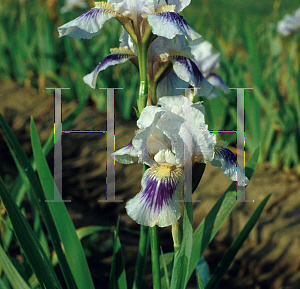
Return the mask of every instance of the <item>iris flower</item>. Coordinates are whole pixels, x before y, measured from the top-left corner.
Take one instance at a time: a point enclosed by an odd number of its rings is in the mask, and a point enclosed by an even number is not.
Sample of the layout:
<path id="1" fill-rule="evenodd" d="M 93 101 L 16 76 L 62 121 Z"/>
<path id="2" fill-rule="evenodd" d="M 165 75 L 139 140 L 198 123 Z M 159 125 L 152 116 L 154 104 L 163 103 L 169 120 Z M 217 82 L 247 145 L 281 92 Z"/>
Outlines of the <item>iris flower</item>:
<path id="1" fill-rule="evenodd" d="M 219 67 L 220 59 L 220 53 L 212 52 L 212 44 L 207 41 L 205 41 L 193 46 L 187 46 L 185 43 L 183 38 L 177 37 L 177 49 L 181 52 L 171 55 L 173 58 L 173 69 L 162 80 L 158 85 L 157 90 L 157 96 L 158 98 L 165 95 L 179 95 L 183 92 L 176 88 L 188 88 L 190 84 L 195 87 L 201 87 L 196 83 L 190 81 L 192 75 L 196 76 L 200 70 L 202 78 L 204 76 L 211 85 L 213 89 L 208 90 L 202 88 L 198 91 L 196 88 L 194 91 L 194 96 L 204 96 L 208 98 L 212 98 L 218 96 L 218 92 L 215 87 L 221 88 L 225 93 L 229 93 L 230 91 L 219 75 L 216 73 Z M 167 44 L 163 38 L 160 38 L 160 42 L 157 41 L 155 48 L 158 51 L 162 51 L 161 55 L 162 55 L 164 47 L 167 47 L 173 43 Z M 175 46 L 176 42 L 172 44 Z"/>
<path id="2" fill-rule="evenodd" d="M 209 95 L 213 89 L 213 87 L 205 78 L 194 61 L 192 60 L 193 56 L 190 52 L 191 49 L 186 45 L 183 36 L 179 36 L 171 40 L 164 37 L 157 37 L 150 45 L 148 52 L 148 79 L 151 85 L 155 88 L 158 82 L 167 75 L 167 81 L 163 81 L 163 85 L 159 85 L 157 91 L 158 98 L 162 95 L 176 95 L 180 94 L 176 88 L 186 88 L 191 84 L 195 89 L 195 95 Z M 84 77 L 84 82 L 95 89 L 98 73 L 110 66 L 126 62 L 127 60 L 131 60 L 138 67 L 138 59 L 136 46 L 132 39 L 124 29 L 120 37 L 121 43 L 119 48 L 110 49 L 112 54 L 106 57 L 101 61 L 93 72 Z"/>
<path id="3" fill-rule="evenodd" d="M 190 0 L 108 0 L 108 2 L 95 2 L 95 7 L 89 10 L 77 18 L 69 22 L 58 28 L 60 38 L 61 36 L 68 35 L 75 38 L 80 38 L 89 39 L 100 33 L 105 23 L 115 18 L 120 22 L 132 37 L 136 43 L 140 40 L 144 38 L 144 36 L 149 34 L 149 30 L 156 35 L 165 37 L 172 40 L 177 35 L 184 35 L 190 44 L 198 44 L 201 40 L 202 36 L 192 29 L 179 13 L 190 3 Z"/>
<path id="4" fill-rule="evenodd" d="M 291 35 L 291 34 L 295 32 L 300 31 L 300 8 L 298 8 L 294 13 L 293 15 L 285 15 L 285 16 L 282 20 L 278 22 L 277 27 L 277 32 L 282 35 L 285 36 Z"/>
<path id="5" fill-rule="evenodd" d="M 213 165 L 221 166 L 223 172 L 233 180 L 237 180 L 239 185 L 246 185 L 249 181 L 244 175 L 241 169 L 237 164 L 235 156 L 230 150 L 225 147 L 224 143 L 217 144 L 216 136 L 208 131 L 204 116 L 204 106 L 199 102 L 194 104 L 185 97 L 181 96 L 173 96 L 159 98 L 158 104 L 162 107 L 152 106 L 148 106 L 143 110 L 137 123 L 139 130 L 130 143 L 113 154 L 116 161 L 125 164 L 131 164 L 137 162 L 145 163 L 149 167 L 143 175 L 141 183 L 142 187 L 140 192 L 132 199 L 127 202 L 126 209 L 129 216 L 139 224 L 151 227 L 157 225 L 161 227 L 169 226 L 177 221 L 181 215 L 180 206 L 178 200 L 183 198 L 184 170 L 185 163 L 184 151 L 187 141 L 191 147 L 191 157 L 192 163 L 200 162 L 205 163 L 212 162 Z M 190 112 L 191 122 L 186 122 L 186 107 L 188 107 Z"/>

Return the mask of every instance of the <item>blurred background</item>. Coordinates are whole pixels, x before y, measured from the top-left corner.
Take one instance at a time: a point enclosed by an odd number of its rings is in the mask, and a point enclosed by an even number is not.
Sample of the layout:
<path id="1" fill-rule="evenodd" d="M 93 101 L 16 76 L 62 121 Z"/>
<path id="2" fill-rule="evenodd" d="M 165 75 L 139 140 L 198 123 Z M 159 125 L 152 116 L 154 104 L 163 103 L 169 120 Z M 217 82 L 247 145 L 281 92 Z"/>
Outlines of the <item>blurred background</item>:
<path id="1" fill-rule="evenodd" d="M 219 73 L 228 87 L 254 88 L 245 92 L 245 138 L 246 160 L 260 143 L 260 164 L 247 189 L 246 199 L 255 199 L 255 206 L 241 204 L 233 213 L 205 254 L 211 269 L 215 266 L 260 201 L 270 192 L 274 192 L 267 209 L 219 288 L 281 288 L 300 288 L 299 268 L 300 222 L 298 214 L 300 206 L 299 191 L 300 163 L 300 32 L 284 37 L 276 31 L 277 23 L 287 14 L 292 14 L 299 6 L 299 0 L 230 1 L 222 0 L 193 0 L 182 14 L 185 19 L 196 31 L 213 44 L 214 51 L 222 53 Z M 120 24 L 116 21 L 107 22 L 101 34 L 87 40 L 80 40 L 67 37 L 58 38 L 57 28 L 93 7 L 93 2 L 82 1 L 76 6 L 66 4 L 64 0 L 2 0 L 0 6 L 0 111 L 12 128 L 25 151 L 31 155 L 29 132 L 29 119 L 32 114 L 36 122 L 41 141 L 45 141 L 53 128 L 53 91 L 46 90 L 46 86 L 71 88 L 62 92 L 63 102 L 63 119 L 76 109 L 78 104 L 87 102 L 70 128 L 80 130 L 106 130 L 106 91 L 91 88 L 83 82 L 83 77 L 94 70 L 98 63 L 110 53 L 109 48 L 119 47 Z M 125 214 L 125 202 L 140 191 L 141 165 L 133 166 L 116 165 L 116 199 L 124 199 L 122 204 L 103 204 L 96 201 L 105 197 L 106 183 L 106 137 L 100 134 L 80 135 L 63 135 L 63 195 L 73 202 L 66 204 L 77 229 L 89 225 L 115 226 L 119 214 L 124 229 L 120 236 L 126 263 L 129 283 L 132 281 L 138 241 L 138 226 Z M 115 116 L 116 150 L 128 143 L 133 136 L 136 128 L 136 116 L 135 111 L 139 78 L 136 68 L 130 62 L 111 67 L 99 73 L 96 87 L 122 87 L 123 91 L 115 93 Z M 113 241 L 110 226 L 106 233 L 96 234 L 82 240 L 95 283 L 97 288 L 105 288 L 109 273 Z M 221 90 L 218 98 L 204 101 L 207 122 L 210 130 L 236 130 L 236 90 L 225 95 Z M 203 178 L 194 196 L 202 201 L 200 205 L 195 205 L 194 218 L 195 227 L 200 222 L 230 182 L 216 169 L 208 165 Z M 17 172 L 7 147 L 1 139 L 0 144 L 0 173 L 9 188 L 14 188 Z M 166 252 L 173 250 L 170 228 L 160 229 L 160 244 Z M 27 217 L 33 224 L 38 215 L 33 215 L 30 197 L 24 196 L 23 207 Z M 14 239 L 10 247 L 10 255 L 16 260 L 21 260 L 22 255 Z M 234 151 L 236 146 L 236 134 L 221 134 Z M 151 271 L 148 265 L 146 288 L 151 288 Z M 53 168 L 53 152 L 48 155 L 49 166 Z M 0 215 L 5 217 L 5 210 L 0 207 Z M 190 288 L 197 288 L 193 279 Z"/>

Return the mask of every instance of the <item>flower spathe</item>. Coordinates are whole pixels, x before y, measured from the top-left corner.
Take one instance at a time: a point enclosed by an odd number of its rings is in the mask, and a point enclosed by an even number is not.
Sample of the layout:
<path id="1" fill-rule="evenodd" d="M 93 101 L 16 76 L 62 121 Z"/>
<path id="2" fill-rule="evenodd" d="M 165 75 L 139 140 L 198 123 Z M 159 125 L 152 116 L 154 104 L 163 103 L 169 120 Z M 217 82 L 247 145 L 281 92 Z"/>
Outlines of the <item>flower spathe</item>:
<path id="1" fill-rule="evenodd" d="M 208 127 L 205 123 L 204 108 L 200 102 L 193 104 L 185 97 L 181 96 L 161 97 L 158 103 L 161 107 L 152 106 L 148 106 L 143 110 L 137 123 L 139 131 L 129 144 L 113 154 L 116 161 L 126 164 L 130 164 L 138 161 L 150 166 L 145 172 L 141 181 L 142 187 L 140 192 L 132 199 L 127 203 L 126 208 L 128 215 L 139 224 L 151 227 L 155 225 L 162 227 L 168 226 L 176 222 L 181 217 L 180 206 L 178 200 L 183 198 L 182 191 L 183 191 L 185 158 L 185 146 L 188 141 L 191 147 L 191 158 L 192 162 L 201 162 L 205 163 L 213 161 L 215 159 L 217 143 L 216 136 L 208 131 Z M 235 180 L 232 170 L 236 170 L 237 165 L 232 163 L 234 154 L 228 149 L 223 147 L 222 153 L 218 154 L 216 161 L 220 161 L 217 165 L 221 164 L 223 172 Z M 187 109 L 193 122 L 187 122 L 186 115 Z M 245 179 L 243 172 L 238 170 L 240 180 Z M 231 173 L 227 173 L 229 169 Z"/>
<path id="2" fill-rule="evenodd" d="M 202 40 L 202 36 L 191 28 L 179 13 L 190 3 L 190 0 L 163 0 L 159 1 L 155 0 L 110 0 L 107 2 L 95 2 L 95 7 L 89 10 L 77 18 L 69 22 L 58 28 L 60 38 L 61 36 L 68 35 L 75 38 L 80 38 L 89 39 L 100 33 L 105 23 L 115 18 L 121 23 L 135 41 L 141 40 L 150 28 L 153 34 L 171 39 L 178 35 L 184 35 L 190 44 L 197 44 Z"/>

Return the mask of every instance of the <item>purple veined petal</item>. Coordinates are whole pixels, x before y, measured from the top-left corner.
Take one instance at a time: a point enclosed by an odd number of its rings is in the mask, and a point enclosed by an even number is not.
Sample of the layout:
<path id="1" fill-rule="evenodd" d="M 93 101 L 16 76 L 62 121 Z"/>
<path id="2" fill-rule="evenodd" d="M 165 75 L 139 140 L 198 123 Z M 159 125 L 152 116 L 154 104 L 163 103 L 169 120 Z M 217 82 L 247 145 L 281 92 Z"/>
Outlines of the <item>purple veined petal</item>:
<path id="1" fill-rule="evenodd" d="M 127 202 L 126 206 L 127 214 L 139 224 L 152 227 L 156 225 L 160 227 L 165 227 L 171 225 L 177 221 L 181 217 L 180 206 L 178 200 L 180 193 L 183 189 L 184 171 L 182 168 L 176 168 L 168 166 L 159 166 L 157 167 L 150 168 L 145 171 L 142 180 L 142 189 L 134 198 Z"/>
<path id="2" fill-rule="evenodd" d="M 211 163 L 215 166 L 221 167 L 223 173 L 227 176 L 233 181 L 237 181 L 239 186 L 246 186 L 249 182 L 248 178 L 245 176 L 241 168 L 238 164 L 236 159 L 236 155 L 227 148 L 218 146 L 216 147 L 215 148 L 215 154 L 214 159 Z"/>
<path id="3" fill-rule="evenodd" d="M 178 77 L 174 70 L 171 70 L 159 83 L 157 86 L 156 94 L 158 99 L 164 96 L 171 96 L 169 95 L 175 96 L 183 94 L 184 90 L 184 89 L 189 87 L 189 83 L 185 81 Z M 176 89 L 178 88 L 184 88 L 182 89 Z"/>
<path id="4" fill-rule="evenodd" d="M 139 159 L 136 151 L 133 145 L 132 144 L 132 139 L 127 145 L 113 153 L 112 156 L 117 162 L 124 164 L 132 164 L 138 162 L 138 158 Z"/>
<path id="5" fill-rule="evenodd" d="M 148 22 L 152 30 L 153 34 L 165 37 L 169 39 L 173 39 L 177 35 L 184 35 L 188 41 L 190 45 L 195 45 L 199 43 L 203 40 L 203 37 L 190 27 L 188 23 L 187 23 L 182 16 L 175 12 L 161 12 L 163 13 L 158 13 L 151 15 L 147 15 Z"/>
<path id="6" fill-rule="evenodd" d="M 60 37 L 67 35 L 74 38 L 81 39 L 81 38 L 85 39 L 89 39 L 96 35 L 100 33 L 105 23 L 120 14 L 112 10 L 110 4 L 108 3 L 101 2 L 103 7 L 99 8 L 93 8 L 88 11 L 77 18 L 65 24 L 58 28 L 59 36 Z"/>
<path id="7" fill-rule="evenodd" d="M 207 77 L 207 79 L 213 86 L 218 87 L 225 93 L 227 94 L 230 93 L 230 89 L 228 87 L 223 81 L 221 77 L 218 74 L 212 73 Z"/>
<path id="8" fill-rule="evenodd" d="M 173 68 L 178 77 L 179 77 L 183 80 L 190 83 L 195 89 L 194 90 L 194 96 L 200 96 L 209 97 L 210 92 L 213 90 L 213 86 L 208 82 L 200 71 L 195 63 L 191 60 L 185 57 L 176 55 L 178 56 L 173 56 Z"/>
<path id="9" fill-rule="evenodd" d="M 84 77 L 83 79 L 85 83 L 89 85 L 90 87 L 94 88 L 96 87 L 96 83 L 97 77 L 99 72 L 106 69 L 107 67 L 126 62 L 126 61 L 135 56 L 134 54 L 129 53 L 127 54 L 112 54 L 104 58 L 103 61 L 99 62 L 99 63 L 95 70 L 89 74 L 85 76 Z"/>

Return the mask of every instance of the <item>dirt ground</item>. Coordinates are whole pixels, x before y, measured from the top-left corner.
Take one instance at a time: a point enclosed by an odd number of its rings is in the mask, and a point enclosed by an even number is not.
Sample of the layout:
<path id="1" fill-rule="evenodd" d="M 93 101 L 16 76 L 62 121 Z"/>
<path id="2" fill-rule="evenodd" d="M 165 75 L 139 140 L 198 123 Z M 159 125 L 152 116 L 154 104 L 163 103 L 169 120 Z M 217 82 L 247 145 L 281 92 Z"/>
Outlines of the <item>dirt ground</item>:
<path id="1" fill-rule="evenodd" d="M 239 203 L 223 225 L 204 255 L 212 270 L 260 202 L 268 193 L 273 193 L 260 219 L 236 257 L 234 262 L 218 288 L 272 289 L 283 288 L 300 288 L 300 213 L 300 181 L 293 170 L 282 171 L 265 163 L 258 166 L 246 190 L 246 199 L 255 201 L 251 203 Z M 126 215 L 125 202 L 139 192 L 142 168 L 141 164 L 129 165 L 115 164 L 116 188 L 116 199 L 125 201 L 118 203 L 101 203 L 97 201 L 105 198 L 106 184 L 106 139 L 104 134 L 95 133 L 91 134 L 64 134 L 62 139 L 63 153 L 63 198 L 73 200 L 66 204 L 74 223 L 77 228 L 90 225 L 115 226 L 120 214 L 121 227 L 139 231 L 139 226 Z M 38 95 L 35 90 L 25 88 L 12 82 L 0 82 L 0 110 L 16 135 L 26 152 L 31 156 L 29 125 L 30 115 L 33 115 L 42 143 L 53 129 L 54 118 L 53 95 Z M 194 204 L 194 229 L 199 224 L 231 182 L 218 168 L 207 165 L 204 175 L 192 198 L 202 201 Z M 106 288 L 110 267 L 112 248 L 112 231 L 95 235 L 84 240 L 89 265 L 97 288 Z M 98 113 L 92 105 L 88 105 L 74 123 L 71 129 L 84 130 L 106 130 L 106 115 Z M 138 241 L 138 235 L 122 231 L 120 235 L 124 255 L 128 284 L 132 282 L 135 266 Z M 116 113 L 115 122 L 115 140 L 117 149 L 128 143 L 133 136 L 136 128 L 135 122 L 123 122 Z M 0 139 L 0 173 L 2 177 L 6 175 L 16 176 L 16 169 L 4 142 Z M 170 227 L 159 229 L 159 241 L 164 252 L 172 252 L 172 241 Z M 75 102 L 62 105 L 64 119 L 76 106 Z M 152 288 L 150 262 L 146 277 L 145 288 Z M 53 167 L 53 152 L 47 157 L 50 167 Z M 188 288 L 196 288 L 195 278 L 192 278 Z"/>

